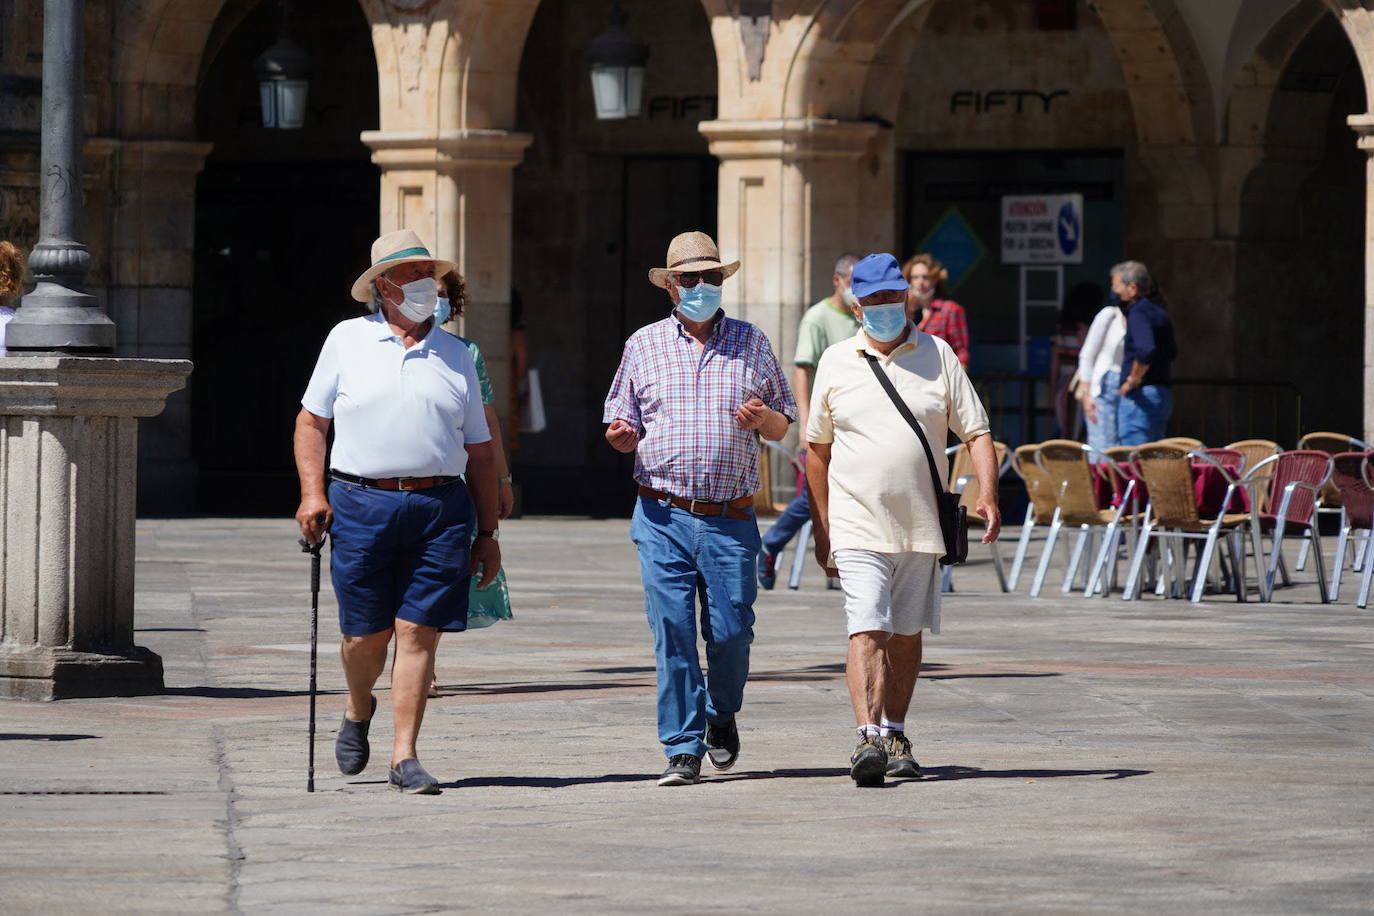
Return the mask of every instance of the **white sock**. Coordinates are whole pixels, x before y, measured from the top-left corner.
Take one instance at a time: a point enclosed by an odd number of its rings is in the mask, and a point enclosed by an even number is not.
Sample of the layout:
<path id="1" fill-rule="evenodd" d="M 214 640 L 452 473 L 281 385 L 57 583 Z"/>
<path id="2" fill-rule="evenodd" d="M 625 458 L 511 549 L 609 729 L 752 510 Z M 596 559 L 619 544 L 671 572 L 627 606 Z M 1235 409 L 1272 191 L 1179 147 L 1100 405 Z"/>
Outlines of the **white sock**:
<path id="1" fill-rule="evenodd" d="M 904 732 L 904 722 L 892 722 L 883 716 L 880 729 L 881 737 L 888 737 L 895 732 Z"/>
<path id="2" fill-rule="evenodd" d="M 867 736 L 880 737 L 880 727 L 875 724 L 867 724 L 865 725 L 856 727 L 856 731 L 861 739 Z"/>

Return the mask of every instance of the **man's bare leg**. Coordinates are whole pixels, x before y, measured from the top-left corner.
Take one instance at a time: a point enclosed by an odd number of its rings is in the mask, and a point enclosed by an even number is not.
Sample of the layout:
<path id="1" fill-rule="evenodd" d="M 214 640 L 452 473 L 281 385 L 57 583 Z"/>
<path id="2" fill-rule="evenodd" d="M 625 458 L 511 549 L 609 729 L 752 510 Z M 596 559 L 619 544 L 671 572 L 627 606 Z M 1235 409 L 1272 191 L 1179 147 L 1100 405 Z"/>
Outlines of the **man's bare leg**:
<path id="1" fill-rule="evenodd" d="M 385 668 L 388 648 L 393 631 L 388 629 L 381 632 L 358 637 L 344 636 L 341 643 L 341 659 L 349 691 L 345 712 L 345 717 L 356 722 L 369 720 L 371 716 L 371 691 Z"/>
<path id="2" fill-rule="evenodd" d="M 920 632 L 909 636 L 893 634 L 886 644 L 884 677 L 883 714 L 888 721 L 901 723 L 905 721 L 919 673 L 922 654 L 922 637 Z"/>
<path id="3" fill-rule="evenodd" d="M 392 767 L 404 759 L 417 757 L 416 744 L 419 729 L 423 719 L 438 639 L 438 629 L 396 619 L 396 655 L 392 672 L 392 688 L 395 724 Z"/>
<path id="4" fill-rule="evenodd" d="M 880 631 L 867 631 L 854 634 L 849 639 L 846 669 L 846 677 L 857 726 L 862 727 L 867 724 L 878 724 L 884 707 L 885 685 L 885 645 L 891 634 Z"/>

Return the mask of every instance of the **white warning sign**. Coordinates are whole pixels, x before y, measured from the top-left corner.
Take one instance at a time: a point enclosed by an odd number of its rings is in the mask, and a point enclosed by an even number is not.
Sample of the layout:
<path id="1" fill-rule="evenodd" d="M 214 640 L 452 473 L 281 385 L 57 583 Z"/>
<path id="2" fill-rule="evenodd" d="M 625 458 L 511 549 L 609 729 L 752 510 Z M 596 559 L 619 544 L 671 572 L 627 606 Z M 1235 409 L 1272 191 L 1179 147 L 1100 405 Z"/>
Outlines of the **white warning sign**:
<path id="1" fill-rule="evenodd" d="M 1083 262 L 1083 198 L 1081 194 L 1027 195 L 1002 197 L 1002 262 L 1009 264 L 1078 264 Z"/>

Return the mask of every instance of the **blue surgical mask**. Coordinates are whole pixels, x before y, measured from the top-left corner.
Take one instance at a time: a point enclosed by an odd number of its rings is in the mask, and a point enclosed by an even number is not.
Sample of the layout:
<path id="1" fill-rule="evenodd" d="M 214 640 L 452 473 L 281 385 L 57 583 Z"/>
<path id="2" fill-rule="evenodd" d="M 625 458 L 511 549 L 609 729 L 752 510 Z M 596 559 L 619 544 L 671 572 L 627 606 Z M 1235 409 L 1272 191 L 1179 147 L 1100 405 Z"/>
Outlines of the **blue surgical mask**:
<path id="1" fill-rule="evenodd" d="M 862 322 L 865 333 L 874 340 L 880 342 L 890 342 L 900 337 L 907 327 L 907 320 L 904 303 L 864 306 L 862 310 Z"/>
<path id="2" fill-rule="evenodd" d="M 1114 289 L 1108 292 L 1107 305 L 1112 306 L 1119 307 L 1123 305 L 1122 299 Z"/>
<path id="3" fill-rule="evenodd" d="M 449 299 L 445 296 L 440 295 L 433 313 L 436 326 L 441 325 L 447 321 L 451 314 L 451 305 Z"/>
<path id="4" fill-rule="evenodd" d="M 703 281 L 690 288 L 679 287 L 679 301 L 676 308 L 685 318 L 695 322 L 705 322 L 715 315 L 720 307 L 722 287 L 708 284 Z"/>

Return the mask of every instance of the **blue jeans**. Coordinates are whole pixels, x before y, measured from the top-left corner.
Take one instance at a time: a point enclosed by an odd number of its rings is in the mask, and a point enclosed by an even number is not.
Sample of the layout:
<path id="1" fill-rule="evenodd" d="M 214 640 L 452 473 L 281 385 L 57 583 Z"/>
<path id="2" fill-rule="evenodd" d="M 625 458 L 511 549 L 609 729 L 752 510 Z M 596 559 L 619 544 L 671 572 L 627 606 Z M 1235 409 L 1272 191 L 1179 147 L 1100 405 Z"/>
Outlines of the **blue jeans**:
<path id="1" fill-rule="evenodd" d="M 1120 444 L 1124 445 L 1137 446 L 1163 438 L 1173 405 L 1172 387 L 1165 385 L 1144 385 L 1121 397 L 1118 412 L 1118 428 Z"/>
<path id="2" fill-rule="evenodd" d="M 1099 390 L 1092 395 L 1099 419 L 1095 422 L 1085 419 L 1088 435 L 1088 444 L 1099 451 L 1103 451 L 1118 444 L 1118 417 L 1120 397 L 1120 371 L 1108 371 L 1101 379 Z"/>
<path id="3" fill-rule="evenodd" d="M 753 634 L 756 566 L 760 540 L 755 520 L 697 516 L 640 496 L 631 522 L 631 538 L 638 549 L 648 622 L 653 635 L 657 675 L 657 715 L 659 738 L 667 758 L 680 754 L 705 755 L 705 726 L 729 722 L 741 708 Z M 697 646 L 697 616 L 706 646 L 709 679 L 703 676 Z"/>
<path id="4" fill-rule="evenodd" d="M 781 552 L 806 522 L 810 520 L 809 502 L 806 488 L 804 484 L 795 498 L 790 502 L 778 518 L 763 536 L 762 545 L 765 552 L 775 556 Z"/>

